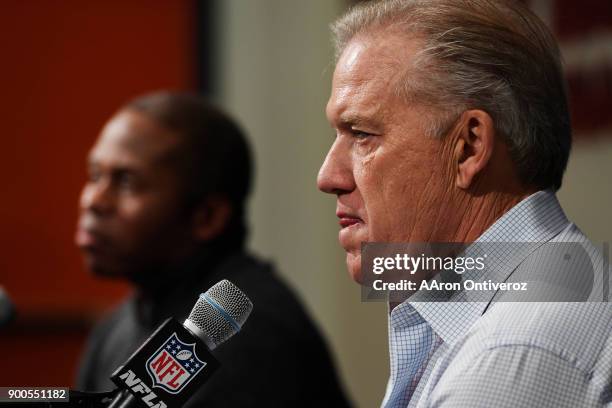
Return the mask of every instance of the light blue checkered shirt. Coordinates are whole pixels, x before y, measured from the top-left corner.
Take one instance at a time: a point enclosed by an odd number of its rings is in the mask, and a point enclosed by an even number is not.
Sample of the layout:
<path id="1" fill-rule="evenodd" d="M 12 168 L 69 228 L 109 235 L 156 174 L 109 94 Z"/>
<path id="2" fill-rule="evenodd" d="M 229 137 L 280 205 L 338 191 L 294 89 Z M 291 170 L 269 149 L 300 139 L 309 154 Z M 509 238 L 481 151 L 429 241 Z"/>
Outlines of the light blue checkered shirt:
<path id="1" fill-rule="evenodd" d="M 593 290 L 587 302 L 490 302 L 500 294 L 493 292 L 480 292 L 475 295 L 462 292 L 454 294 L 451 302 L 419 302 L 419 292 L 391 311 L 389 318 L 390 376 L 382 406 L 387 407 L 513 407 L 612 407 L 612 306 L 607 302 L 610 280 L 608 259 L 566 218 L 554 194 L 549 191 L 540 191 L 522 201 L 505 214 L 479 238 L 478 242 L 493 242 L 551 243 L 577 242 L 584 248 L 595 268 Z M 529 278 L 529 272 L 542 261 L 534 250 L 533 244 L 509 250 L 509 246 L 491 244 L 486 250 L 493 265 L 488 265 L 487 273 L 499 281 L 519 281 Z M 570 269 L 579 277 L 584 264 L 573 264 Z"/>

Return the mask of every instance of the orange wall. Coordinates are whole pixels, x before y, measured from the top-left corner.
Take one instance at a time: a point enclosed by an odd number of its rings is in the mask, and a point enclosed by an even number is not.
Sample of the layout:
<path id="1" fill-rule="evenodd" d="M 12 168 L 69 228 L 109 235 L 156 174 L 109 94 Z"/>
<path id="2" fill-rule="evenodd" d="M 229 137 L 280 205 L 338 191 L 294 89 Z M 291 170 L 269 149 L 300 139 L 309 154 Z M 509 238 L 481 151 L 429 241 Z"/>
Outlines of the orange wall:
<path id="1" fill-rule="evenodd" d="M 85 156 L 104 122 L 120 104 L 138 94 L 159 88 L 190 89 L 195 85 L 194 58 L 195 44 L 193 3 L 188 0 L 102 0 L 22 1 L 3 1 L 0 17 L 0 82 L 1 142 L 0 156 L 0 284 L 7 289 L 20 311 L 19 318 L 9 330 L 0 331 L 0 355 L 4 367 L 14 367 L 10 376 L 0 372 L 0 385 L 71 384 L 74 362 L 85 332 L 78 323 L 98 314 L 126 293 L 126 286 L 95 279 L 83 270 L 78 252 L 72 242 L 75 225 L 77 200 L 85 175 Z M 71 349 L 59 351 L 63 358 L 59 368 L 46 374 L 40 370 L 19 371 L 19 367 L 38 367 L 60 344 Z M 48 323 L 49 330 L 39 330 L 39 336 L 49 343 L 33 343 L 31 328 L 42 320 Z M 29 345 L 41 344 L 40 350 L 15 358 L 16 351 Z"/>

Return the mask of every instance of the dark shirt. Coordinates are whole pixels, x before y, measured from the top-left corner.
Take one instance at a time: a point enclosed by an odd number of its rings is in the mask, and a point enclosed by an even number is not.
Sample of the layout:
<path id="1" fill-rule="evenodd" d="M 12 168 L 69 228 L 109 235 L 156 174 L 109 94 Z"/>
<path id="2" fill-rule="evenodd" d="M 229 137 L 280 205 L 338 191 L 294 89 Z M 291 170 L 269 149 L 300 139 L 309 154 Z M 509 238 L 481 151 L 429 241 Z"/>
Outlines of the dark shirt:
<path id="1" fill-rule="evenodd" d="M 185 407 L 245 407 L 255 406 L 278 407 L 344 407 L 349 405 L 336 375 L 331 358 L 319 333 L 292 292 L 275 275 L 270 265 L 243 253 L 237 253 L 216 262 L 204 261 L 193 262 L 167 277 L 166 293 L 162 288 L 153 299 L 143 299 L 134 293 L 108 317 L 94 328 L 87 345 L 78 376 L 77 389 L 91 391 L 107 391 L 115 388 L 109 378 L 113 371 L 128 359 L 132 352 L 168 317 L 173 316 L 182 323 L 195 303 L 199 294 L 220 280 L 226 278 L 235 284 L 253 301 L 254 309 L 240 332 L 212 352 L 222 365 L 194 396 L 188 402 Z"/>

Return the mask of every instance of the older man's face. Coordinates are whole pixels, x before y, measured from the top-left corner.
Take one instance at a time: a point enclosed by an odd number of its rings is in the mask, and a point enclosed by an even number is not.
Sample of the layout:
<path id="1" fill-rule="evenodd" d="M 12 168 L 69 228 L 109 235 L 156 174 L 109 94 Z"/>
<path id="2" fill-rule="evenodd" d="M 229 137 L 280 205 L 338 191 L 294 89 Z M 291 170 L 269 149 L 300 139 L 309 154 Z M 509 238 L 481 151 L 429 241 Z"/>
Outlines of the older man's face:
<path id="1" fill-rule="evenodd" d="M 408 65 L 417 44 L 407 44 L 391 36 L 373 39 L 355 38 L 349 43 L 339 59 L 333 77 L 332 92 L 326 110 L 327 118 L 336 132 L 336 137 L 320 170 L 317 181 L 320 190 L 337 196 L 336 213 L 340 221 L 339 242 L 345 250 L 348 270 L 354 280 L 360 282 L 361 242 L 431 242 L 443 236 L 447 200 L 454 182 L 449 167 L 448 153 L 442 140 L 426 136 L 427 125 L 433 114 L 421 105 L 407 103 L 393 91 L 402 72 L 400 67 Z"/>

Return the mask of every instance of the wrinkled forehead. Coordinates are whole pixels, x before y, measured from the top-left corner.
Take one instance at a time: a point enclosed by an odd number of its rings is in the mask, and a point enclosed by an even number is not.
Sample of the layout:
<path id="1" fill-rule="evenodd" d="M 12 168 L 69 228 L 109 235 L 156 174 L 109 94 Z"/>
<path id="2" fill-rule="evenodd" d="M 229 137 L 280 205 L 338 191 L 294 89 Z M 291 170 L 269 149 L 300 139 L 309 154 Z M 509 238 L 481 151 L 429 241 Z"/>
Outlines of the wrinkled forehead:
<path id="1" fill-rule="evenodd" d="M 385 101 L 399 96 L 397 91 L 399 83 L 410 67 L 418 46 L 417 40 L 411 41 L 391 33 L 360 35 L 350 40 L 338 59 L 333 77 L 331 94 L 327 108 L 327 117 L 331 120 L 349 107 L 345 105 L 349 102 L 354 105 L 379 105 Z"/>

